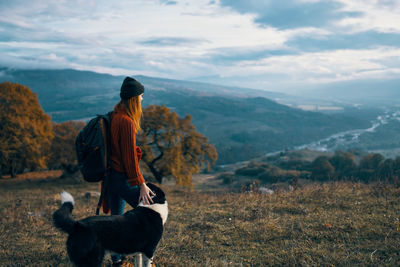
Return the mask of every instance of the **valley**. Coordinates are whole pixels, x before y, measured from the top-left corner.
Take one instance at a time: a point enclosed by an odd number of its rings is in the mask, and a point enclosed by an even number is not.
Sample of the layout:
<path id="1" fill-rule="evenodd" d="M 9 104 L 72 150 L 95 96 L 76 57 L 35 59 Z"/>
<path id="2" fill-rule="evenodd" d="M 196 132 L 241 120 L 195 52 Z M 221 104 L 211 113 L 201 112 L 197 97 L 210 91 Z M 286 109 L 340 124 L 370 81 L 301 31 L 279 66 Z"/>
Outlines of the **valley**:
<path id="1" fill-rule="evenodd" d="M 190 115 L 197 130 L 209 138 L 210 142 L 216 146 L 219 154 L 218 164 L 227 164 L 251 159 L 270 153 L 287 149 L 300 149 L 305 147 L 318 150 L 330 150 L 356 148 L 368 150 L 385 149 L 400 147 L 397 142 L 398 116 L 396 107 L 360 105 L 319 98 L 308 98 L 267 91 L 223 86 L 196 82 L 172 80 L 142 76 L 136 76 L 146 86 L 143 105 L 165 105 L 182 117 Z M 0 81 L 11 81 L 26 85 L 38 94 L 39 100 L 45 112 L 49 114 L 54 122 L 73 120 L 87 121 L 96 115 L 110 111 L 119 100 L 119 88 L 123 77 L 85 71 L 69 70 L 19 70 L 3 69 Z M 392 133 L 383 140 L 378 136 L 388 131 Z M 319 107 L 318 112 L 303 110 L 312 107 Z"/>

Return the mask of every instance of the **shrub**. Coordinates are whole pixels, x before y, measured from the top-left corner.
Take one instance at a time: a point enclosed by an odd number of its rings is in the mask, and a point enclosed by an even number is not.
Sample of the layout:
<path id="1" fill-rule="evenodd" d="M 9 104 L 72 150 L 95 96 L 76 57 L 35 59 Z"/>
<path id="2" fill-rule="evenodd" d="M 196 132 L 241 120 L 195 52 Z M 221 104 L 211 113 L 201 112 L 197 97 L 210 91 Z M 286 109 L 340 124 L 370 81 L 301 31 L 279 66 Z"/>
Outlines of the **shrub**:
<path id="1" fill-rule="evenodd" d="M 273 176 L 270 172 L 266 171 L 267 172 L 263 172 L 256 177 L 264 183 L 276 183 L 278 181 L 278 177 L 274 175 Z"/>
<path id="2" fill-rule="evenodd" d="M 228 173 L 223 173 L 218 176 L 217 179 L 222 180 L 222 183 L 225 184 L 231 184 L 233 182 L 234 178 L 234 174 L 232 173 L 226 172 Z"/>
<path id="3" fill-rule="evenodd" d="M 320 156 L 315 159 L 312 163 L 312 178 L 315 180 L 322 181 L 331 179 L 334 175 L 335 174 L 335 170 L 334 168 L 329 161 L 328 157 L 322 156 Z"/>
<path id="4" fill-rule="evenodd" d="M 264 172 L 265 170 L 265 168 L 263 167 L 251 167 L 247 166 L 236 170 L 235 173 L 239 175 L 248 176 L 256 176 Z"/>
<path id="5" fill-rule="evenodd" d="M 288 170 L 306 170 L 310 169 L 310 163 L 306 161 L 298 159 L 288 159 L 290 160 L 282 161 L 281 161 L 278 163 L 280 168 Z"/>

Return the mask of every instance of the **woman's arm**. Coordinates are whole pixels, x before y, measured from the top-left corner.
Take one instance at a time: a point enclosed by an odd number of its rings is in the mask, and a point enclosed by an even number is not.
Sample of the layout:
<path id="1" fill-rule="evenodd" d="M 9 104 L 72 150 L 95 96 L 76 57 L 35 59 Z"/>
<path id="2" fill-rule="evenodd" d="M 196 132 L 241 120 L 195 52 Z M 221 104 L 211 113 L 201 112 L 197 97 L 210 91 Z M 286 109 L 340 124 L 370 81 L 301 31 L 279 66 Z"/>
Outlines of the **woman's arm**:
<path id="1" fill-rule="evenodd" d="M 121 156 L 122 162 L 124 169 L 127 174 L 129 183 L 133 186 L 136 185 L 142 185 L 145 181 L 143 177 L 139 168 L 139 161 L 136 148 L 136 130 L 134 125 L 132 121 L 128 117 L 124 118 L 121 124 L 120 142 Z"/>

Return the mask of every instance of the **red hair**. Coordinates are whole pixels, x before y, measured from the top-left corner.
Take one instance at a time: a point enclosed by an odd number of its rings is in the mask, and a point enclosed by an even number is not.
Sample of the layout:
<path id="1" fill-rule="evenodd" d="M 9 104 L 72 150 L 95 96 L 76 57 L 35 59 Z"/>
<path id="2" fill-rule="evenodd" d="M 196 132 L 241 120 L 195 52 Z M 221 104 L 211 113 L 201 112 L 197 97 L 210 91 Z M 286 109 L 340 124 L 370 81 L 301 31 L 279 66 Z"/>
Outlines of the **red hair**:
<path id="1" fill-rule="evenodd" d="M 137 131 L 141 130 L 140 124 L 140 120 L 142 116 L 142 110 L 140 96 L 142 95 L 137 95 L 139 96 L 132 97 L 126 100 L 122 99 L 121 100 L 114 108 L 115 113 L 118 109 L 124 109 L 129 117 L 133 120 L 135 127 Z"/>

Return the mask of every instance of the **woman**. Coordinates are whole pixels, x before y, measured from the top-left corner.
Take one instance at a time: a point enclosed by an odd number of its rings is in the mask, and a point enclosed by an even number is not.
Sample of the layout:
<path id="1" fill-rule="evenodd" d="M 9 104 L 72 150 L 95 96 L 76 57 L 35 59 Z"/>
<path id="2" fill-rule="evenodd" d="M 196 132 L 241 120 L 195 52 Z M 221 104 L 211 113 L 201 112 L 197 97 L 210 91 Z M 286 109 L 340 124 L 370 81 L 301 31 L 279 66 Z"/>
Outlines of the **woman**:
<path id="1" fill-rule="evenodd" d="M 140 121 L 142 113 L 141 103 L 144 90 L 144 86 L 134 79 L 127 76 L 122 83 L 120 95 L 121 100 L 114 108 L 114 112 L 111 119 L 111 174 L 109 184 L 108 202 L 111 210 L 111 215 L 119 215 L 124 213 L 125 201 L 133 207 L 136 207 L 140 201 L 147 205 L 153 202 L 151 198 L 154 194 L 147 186 L 139 168 L 139 163 L 141 156 L 140 148 L 136 146 L 136 135 L 140 129 Z M 122 264 L 122 257 L 118 254 L 112 255 L 113 265 L 117 266 Z"/>

